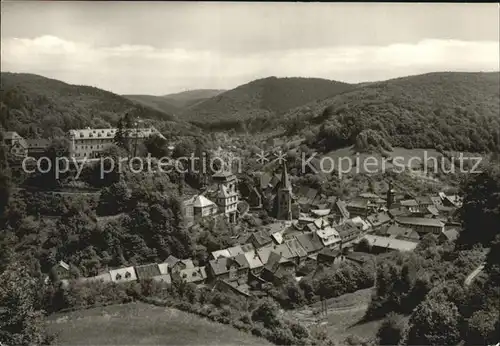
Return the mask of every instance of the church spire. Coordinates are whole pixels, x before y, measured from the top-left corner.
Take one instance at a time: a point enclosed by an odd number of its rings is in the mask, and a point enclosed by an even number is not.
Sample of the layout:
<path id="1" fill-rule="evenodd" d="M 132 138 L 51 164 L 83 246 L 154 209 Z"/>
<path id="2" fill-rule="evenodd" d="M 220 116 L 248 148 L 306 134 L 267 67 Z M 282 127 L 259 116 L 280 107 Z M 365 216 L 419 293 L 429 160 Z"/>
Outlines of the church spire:
<path id="1" fill-rule="evenodd" d="M 284 161 L 283 163 L 281 181 L 281 187 L 282 189 L 291 190 L 292 189 L 288 174 L 287 169 L 286 163 Z"/>

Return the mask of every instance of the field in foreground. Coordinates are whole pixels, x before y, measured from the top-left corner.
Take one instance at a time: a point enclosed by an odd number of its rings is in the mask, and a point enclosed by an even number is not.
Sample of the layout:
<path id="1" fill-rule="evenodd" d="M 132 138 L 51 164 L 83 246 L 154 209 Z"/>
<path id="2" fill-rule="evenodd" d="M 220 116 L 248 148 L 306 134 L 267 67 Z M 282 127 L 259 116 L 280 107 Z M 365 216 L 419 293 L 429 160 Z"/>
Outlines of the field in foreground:
<path id="1" fill-rule="evenodd" d="M 258 338 L 225 325 L 209 321 L 200 317 L 174 309 L 154 306 L 141 303 L 132 303 L 123 305 L 117 305 L 54 315 L 49 318 L 47 329 L 58 334 L 56 344 L 65 345 L 177 345 L 270 345 L 266 340 Z"/>
<path id="2" fill-rule="evenodd" d="M 332 298 L 327 301 L 328 310 L 326 316 L 320 314 L 321 306 L 319 302 L 301 309 L 288 312 L 290 318 L 297 320 L 309 326 L 310 330 L 321 330 L 326 331 L 328 337 L 340 344 L 345 344 L 345 339 L 349 336 L 354 335 L 363 339 L 368 340 L 374 339 L 382 320 L 366 322 L 361 322 L 368 306 L 372 292 L 371 288 L 352 293 L 346 294 L 336 298 Z"/>

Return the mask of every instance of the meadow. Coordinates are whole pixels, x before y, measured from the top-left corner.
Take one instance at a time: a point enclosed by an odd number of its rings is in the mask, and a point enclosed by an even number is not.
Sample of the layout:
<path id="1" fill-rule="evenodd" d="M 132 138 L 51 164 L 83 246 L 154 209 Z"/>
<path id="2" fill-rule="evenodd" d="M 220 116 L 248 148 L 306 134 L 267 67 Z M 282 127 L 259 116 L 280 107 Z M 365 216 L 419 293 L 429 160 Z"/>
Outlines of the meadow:
<path id="1" fill-rule="evenodd" d="M 155 306 L 142 303 L 132 303 L 128 304 L 108 306 L 52 315 L 47 321 L 47 329 L 51 332 L 57 334 L 56 345 L 194 345 L 271 345 L 267 341 L 237 330 L 232 327 L 209 321 L 198 316 L 174 309 Z"/>

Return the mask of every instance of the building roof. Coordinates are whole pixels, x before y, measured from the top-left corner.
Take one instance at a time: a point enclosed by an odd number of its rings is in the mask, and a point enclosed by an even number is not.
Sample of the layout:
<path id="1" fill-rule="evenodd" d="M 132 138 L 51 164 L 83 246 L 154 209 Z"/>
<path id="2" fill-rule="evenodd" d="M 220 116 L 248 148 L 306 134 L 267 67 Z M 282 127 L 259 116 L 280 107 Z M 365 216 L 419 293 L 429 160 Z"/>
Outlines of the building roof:
<path id="1" fill-rule="evenodd" d="M 434 216 L 439 216 L 439 211 L 435 205 L 428 205 L 427 207 L 427 211 Z"/>
<path id="2" fill-rule="evenodd" d="M 328 228 L 321 229 L 317 231 L 316 232 L 317 235 L 321 240 L 324 246 L 329 246 L 336 243 L 341 241 L 340 235 L 338 231 L 335 228 L 331 227 L 326 227 Z"/>
<path id="3" fill-rule="evenodd" d="M 170 274 L 160 274 L 162 275 L 155 276 L 151 279 L 157 282 L 163 282 L 167 284 L 171 284 L 172 281 L 171 278 Z"/>
<path id="4" fill-rule="evenodd" d="M 443 204 L 442 199 L 438 196 L 432 196 L 430 197 L 429 197 L 432 202 L 436 207 L 438 206 L 442 206 Z"/>
<path id="5" fill-rule="evenodd" d="M 69 270 L 70 268 L 69 264 L 68 264 L 65 262 L 61 260 L 61 261 L 58 262 L 58 265 L 62 267 L 66 270 Z"/>
<path id="6" fill-rule="evenodd" d="M 386 234 L 388 237 L 400 239 L 403 238 L 409 239 L 416 240 L 418 241 L 420 238 L 419 234 L 411 228 L 407 227 L 403 227 L 397 224 L 393 224 L 386 230 Z"/>
<path id="7" fill-rule="evenodd" d="M 251 252 L 246 252 L 244 255 L 248 263 L 250 269 L 254 269 L 259 268 L 263 266 L 263 264 L 258 255 L 255 251 Z"/>
<path id="8" fill-rule="evenodd" d="M 351 219 L 349 220 L 360 227 L 362 231 L 367 231 L 371 226 L 368 222 L 361 218 L 361 217 L 358 216 Z"/>
<path id="9" fill-rule="evenodd" d="M 419 205 L 432 205 L 433 203 L 432 199 L 428 196 L 416 196 L 415 199 Z"/>
<path id="10" fill-rule="evenodd" d="M 194 207 L 199 208 L 207 207 L 215 205 L 215 203 L 211 201 L 202 195 L 198 195 L 195 200 L 193 204 Z"/>
<path id="11" fill-rule="evenodd" d="M 338 226 L 336 226 L 336 229 L 339 235 L 342 240 L 351 238 L 357 234 L 361 233 L 361 229 L 357 227 L 354 223 L 348 221 Z"/>
<path id="12" fill-rule="evenodd" d="M 97 129 L 87 128 L 85 129 L 75 129 L 69 130 L 70 136 L 74 136 L 75 139 L 83 139 L 92 138 L 113 139 L 117 131 L 117 128 Z M 165 138 L 156 128 L 152 127 L 146 128 L 138 128 L 124 129 L 124 135 L 133 138 L 146 138 L 152 135 L 157 135 L 162 138 L 165 139 Z"/>
<path id="13" fill-rule="evenodd" d="M 329 215 L 331 211 L 331 209 L 317 209 L 315 210 L 311 210 L 310 212 L 316 216 L 319 217 L 323 217 Z"/>
<path id="14" fill-rule="evenodd" d="M 403 240 L 367 234 L 364 237 L 369 243 L 372 247 L 387 248 L 392 250 L 405 251 L 412 251 L 417 247 L 418 243 L 410 241 Z"/>
<path id="15" fill-rule="evenodd" d="M 216 178 L 229 179 L 227 180 L 232 179 L 237 177 L 230 171 L 228 170 L 223 169 L 225 170 L 220 170 L 216 172 L 216 173 L 212 175 L 212 178 Z"/>
<path id="16" fill-rule="evenodd" d="M 283 237 L 281 232 L 276 232 L 272 234 L 271 233 L 271 238 L 273 239 L 276 244 L 282 244 L 283 242 Z"/>
<path id="17" fill-rule="evenodd" d="M 46 139 L 26 139 L 25 141 L 29 149 L 30 148 L 47 148 L 50 144 L 50 140 Z"/>
<path id="18" fill-rule="evenodd" d="M 232 257 L 228 249 L 223 249 L 221 250 L 214 251 L 210 254 L 212 255 L 213 259 L 216 259 L 220 257 L 224 257 L 227 258 Z"/>
<path id="19" fill-rule="evenodd" d="M 168 267 L 172 268 L 174 265 L 180 261 L 180 259 L 179 259 L 174 256 L 170 255 L 165 261 L 166 264 L 168 264 Z"/>
<path id="20" fill-rule="evenodd" d="M 403 216 L 396 218 L 396 221 L 401 224 L 408 225 L 428 226 L 431 227 L 443 227 L 444 225 L 445 224 L 441 221 L 436 219 L 429 218 L 409 217 L 401 217 Z"/>
<path id="21" fill-rule="evenodd" d="M 344 201 L 340 200 L 335 201 L 335 205 L 342 217 L 348 219 L 350 216 L 350 214 L 348 210 L 347 209 L 347 205 Z"/>
<path id="22" fill-rule="evenodd" d="M 372 199 L 376 200 L 380 198 L 377 194 L 372 193 L 368 192 L 363 193 L 359 194 L 359 197 L 367 199 Z"/>
<path id="23" fill-rule="evenodd" d="M 234 246 L 227 249 L 230 255 L 232 255 L 229 257 L 233 257 L 244 253 L 244 252 L 241 246 L 239 245 L 235 246 Z"/>
<path id="24" fill-rule="evenodd" d="M 16 132 L 14 131 L 5 131 L 7 132 L 3 132 L 3 137 L 4 141 L 6 139 L 10 140 L 23 138 Z"/>
<path id="25" fill-rule="evenodd" d="M 238 267 L 244 267 L 244 263 L 246 262 L 247 264 L 244 254 L 242 254 L 235 257 L 238 257 L 238 262 L 237 260 L 232 258 L 220 257 L 216 259 L 209 261 L 209 264 L 214 274 L 217 276 L 225 273 L 228 272 L 231 266 L 235 265 Z"/>
<path id="26" fill-rule="evenodd" d="M 324 248 L 318 253 L 318 257 L 323 256 L 321 257 L 326 257 L 335 258 L 340 256 L 341 252 L 340 250 L 333 250 L 329 248 Z"/>
<path id="27" fill-rule="evenodd" d="M 107 272 L 93 277 L 89 277 L 81 278 L 80 281 L 85 282 L 92 281 L 90 282 L 97 281 L 110 282 L 114 281 L 112 280 L 110 272 Z"/>
<path id="28" fill-rule="evenodd" d="M 257 247 L 263 246 L 272 242 L 272 240 L 270 236 L 266 231 L 262 230 L 255 232 L 250 235 L 250 240 L 253 239 L 257 243 Z"/>
<path id="29" fill-rule="evenodd" d="M 248 243 L 241 245 L 241 247 L 244 253 L 250 252 L 254 251 L 254 247 L 252 243 Z"/>
<path id="30" fill-rule="evenodd" d="M 308 253 L 315 252 L 323 248 L 323 246 L 320 239 L 315 234 L 315 233 L 310 232 L 312 233 L 306 233 L 299 235 L 296 236 L 296 238 L 299 243 L 307 252 Z"/>
<path id="31" fill-rule="evenodd" d="M 158 264 L 157 264 L 161 275 L 165 275 L 169 273 L 169 264 L 167 263 L 160 263 Z"/>
<path id="32" fill-rule="evenodd" d="M 193 268 L 188 268 L 184 269 L 179 272 L 180 277 L 184 282 L 193 283 L 194 283 L 205 280 L 207 277 L 205 267 L 195 267 Z"/>
<path id="33" fill-rule="evenodd" d="M 409 207 L 417 207 L 418 205 L 417 201 L 414 199 L 410 199 L 408 200 L 402 200 L 399 202 L 402 206 Z"/>
<path id="34" fill-rule="evenodd" d="M 361 198 L 356 198 L 352 200 L 350 200 L 347 204 L 347 208 L 358 208 L 367 209 L 369 204 L 369 202 L 367 199 Z"/>
<path id="35" fill-rule="evenodd" d="M 137 279 L 136 273 L 134 267 L 130 266 L 132 267 L 127 267 L 116 269 L 110 270 L 109 272 L 111 276 L 111 281 L 115 282 L 136 281 Z"/>
<path id="36" fill-rule="evenodd" d="M 193 259 L 183 259 L 179 261 L 185 265 L 186 269 L 191 268 L 195 268 L 194 264 L 192 260 Z"/>
<path id="37" fill-rule="evenodd" d="M 233 257 L 233 260 L 238 264 L 240 268 L 248 268 L 249 266 L 249 262 L 248 262 L 244 253 L 241 253 Z"/>
<path id="38" fill-rule="evenodd" d="M 392 208 L 388 210 L 388 213 L 394 218 L 399 216 L 410 215 L 411 215 L 411 213 L 408 209 L 408 208 L 402 206 L 400 207 Z"/>
<path id="39" fill-rule="evenodd" d="M 299 258 L 305 257 L 307 256 L 307 252 L 300 244 L 297 239 L 290 239 L 285 242 L 285 243 L 289 249 L 292 254 L 296 257 L 301 257 Z"/>
<path id="40" fill-rule="evenodd" d="M 136 266 L 135 269 L 138 279 L 149 279 L 155 276 L 161 275 L 160 268 L 159 270 L 158 264 L 154 263 L 152 264 L 151 264 Z"/>
<path id="41" fill-rule="evenodd" d="M 370 222 L 373 227 L 377 227 L 382 225 L 386 223 L 391 221 L 391 219 L 390 215 L 386 212 L 379 212 L 381 213 L 372 214 L 368 216 L 367 217 L 368 222 Z"/>
<path id="42" fill-rule="evenodd" d="M 458 229 L 454 228 L 446 230 L 445 229 L 442 233 L 447 239 L 447 240 L 452 242 L 456 240 L 458 238 L 459 234 L 459 233 Z"/>

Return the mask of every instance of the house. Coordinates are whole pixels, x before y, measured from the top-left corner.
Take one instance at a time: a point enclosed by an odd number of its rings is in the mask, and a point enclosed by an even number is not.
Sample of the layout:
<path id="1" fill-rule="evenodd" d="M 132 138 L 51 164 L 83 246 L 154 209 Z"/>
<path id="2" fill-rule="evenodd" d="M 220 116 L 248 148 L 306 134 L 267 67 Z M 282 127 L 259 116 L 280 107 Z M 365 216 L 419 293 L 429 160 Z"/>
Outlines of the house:
<path id="1" fill-rule="evenodd" d="M 205 268 L 206 267 L 192 267 L 194 268 L 189 268 L 183 269 L 178 272 L 177 277 L 181 280 L 186 283 L 203 284 L 207 278 L 207 274 Z"/>
<path id="2" fill-rule="evenodd" d="M 368 216 L 370 212 L 371 208 L 369 204 L 370 204 L 368 199 L 360 198 L 355 198 L 347 203 L 346 208 L 348 211 L 351 217 L 359 216 L 364 217 Z"/>
<path id="3" fill-rule="evenodd" d="M 371 225 L 373 229 L 376 229 L 388 223 L 392 220 L 388 212 L 379 212 L 379 213 L 368 215 L 367 220 Z"/>
<path id="4" fill-rule="evenodd" d="M 185 269 L 194 268 L 194 265 L 191 259 L 187 259 L 181 260 L 171 255 L 164 261 L 166 262 L 168 266 L 168 270 L 170 274 L 178 272 Z"/>
<path id="5" fill-rule="evenodd" d="M 272 239 L 268 233 L 264 230 L 260 230 L 251 234 L 249 238 L 248 237 L 248 242 L 252 243 L 255 248 L 259 248 L 267 245 L 272 243 Z"/>
<path id="6" fill-rule="evenodd" d="M 223 249 L 221 250 L 214 251 L 211 253 L 211 257 L 214 259 L 218 259 L 216 258 L 222 257 L 229 258 L 233 256 L 229 253 L 228 249 Z"/>
<path id="7" fill-rule="evenodd" d="M 438 237 L 439 241 L 444 242 L 448 241 L 449 242 L 453 242 L 457 240 L 459 235 L 459 230 L 456 228 L 449 228 L 451 229 L 446 229 L 442 231 L 442 232 Z"/>
<path id="8" fill-rule="evenodd" d="M 289 259 L 285 258 L 282 254 L 277 253 L 273 251 L 270 254 L 267 263 L 265 264 L 261 274 L 261 278 L 269 282 L 277 283 L 281 282 L 284 276 L 288 274 L 293 274 L 295 271 L 295 263 Z"/>
<path id="9" fill-rule="evenodd" d="M 79 279 L 79 282 L 95 282 L 99 281 L 104 282 L 113 282 L 110 272 L 106 272 L 96 276 L 90 277 L 84 277 Z"/>
<path id="10" fill-rule="evenodd" d="M 263 267 L 264 265 L 260 259 L 256 251 L 255 250 L 251 252 L 245 252 L 244 255 L 249 266 L 249 270 L 252 271 L 256 271 Z"/>
<path id="11" fill-rule="evenodd" d="M 307 251 L 302 247 L 298 241 L 294 238 L 295 239 L 290 239 L 285 242 L 286 245 L 290 251 L 292 255 L 291 259 L 292 258 L 295 259 L 297 264 L 300 264 L 304 258 L 308 255 Z"/>
<path id="12" fill-rule="evenodd" d="M 316 233 L 310 232 L 311 233 L 306 233 L 299 235 L 296 236 L 296 238 L 299 243 L 302 247 L 309 255 L 318 253 L 323 247 L 323 244 L 321 240 L 317 235 Z"/>
<path id="13" fill-rule="evenodd" d="M 412 213 L 418 213 L 420 210 L 420 208 L 416 200 L 414 199 L 410 199 L 408 200 L 402 200 L 398 203 L 402 206 L 405 207 Z"/>
<path id="14" fill-rule="evenodd" d="M 50 145 L 50 140 L 46 139 L 26 139 L 27 149 L 27 155 L 31 157 L 38 158 L 43 157 L 46 152 L 47 149 Z"/>
<path id="15" fill-rule="evenodd" d="M 397 224 L 393 224 L 386 230 L 385 234 L 387 237 L 404 240 L 417 242 L 421 239 L 419 235 L 416 231 L 411 228 L 402 226 Z"/>
<path id="16" fill-rule="evenodd" d="M 218 279 L 215 283 L 214 285 L 214 289 L 222 292 L 229 293 L 233 293 L 237 295 L 242 296 L 246 298 L 250 297 L 250 291 L 249 293 L 250 286 L 245 282 L 239 283 L 241 282 L 235 281 L 229 282 L 225 280 Z"/>
<path id="17" fill-rule="evenodd" d="M 204 196 L 202 195 L 198 195 L 195 199 L 193 203 L 193 214 L 195 218 L 198 217 L 204 217 L 213 215 L 217 213 L 218 209 L 216 204 L 208 199 Z"/>
<path id="18" fill-rule="evenodd" d="M 439 235 L 444 229 L 445 224 L 441 221 L 436 219 L 431 218 L 415 217 L 397 217 L 396 220 L 397 223 L 403 226 L 409 227 L 413 229 L 420 234 L 431 233 L 436 234 L 434 235 Z"/>
<path id="19" fill-rule="evenodd" d="M 322 228 L 316 231 L 316 234 L 321 241 L 323 246 L 323 247 L 334 248 L 340 248 L 341 244 L 341 238 L 338 231 L 334 228 L 330 226 Z"/>
<path id="20" fill-rule="evenodd" d="M 333 265 L 339 263 L 343 260 L 342 252 L 339 250 L 333 250 L 329 248 L 324 248 L 318 253 L 317 258 L 317 262 L 322 264 Z"/>
<path id="21" fill-rule="evenodd" d="M 364 232 L 368 232 L 371 228 L 371 224 L 366 221 L 360 217 L 358 216 L 351 219 L 349 220 L 353 223 L 359 227 Z"/>
<path id="22" fill-rule="evenodd" d="M 408 208 L 401 206 L 397 207 L 394 207 L 388 210 L 388 214 L 393 218 L 395 218 L 401 216 L 410 216 L 411 214 L 411 213 Z"/>
<path id="23" fill-rule="evenodd" d="M 230 281 L 238 280 L 240 278 L 246 278 L 248 275 L 249 265 L 244 254 L 241 254 L 233 258 L 220 257 L 217 259 L 209 261 L 209 276 L 213 279 L 222 279 Z"/>
<path id="24" fill-rule="evenodd" d="M 341 246 L 343 247 L 348 246 L 353 242 L 357 240 L 363 233 L 363 231 L 351 221 L 349 219 L 348 221 L 341 225 L 335 227 L 340 237 L 341 241 Z"/>
<path id="25" fill-rule="evenodd" d="M 362 252 L 347 252 L 349 253 L 345 254 L 344 259 L 347 260 L 351 261 L 360 265 L 364 265 L 365 264 L 373 261 L 374 257 L 373 255 L 364 253 Z"/>
<path id="26" fill-rule="evenodd" d="M 61 260 L 57 264 L 53 266 L 53 270 L 56 274 L 58 279 L 60 280 L 65 279 L 69 279 L 70 275 L 70 265 L 65 262 Z"/>
<path id="27" fill-rule="evenodd" d="M 98 129 L 93 129 L 89 127 L 85 129 L 73 129 L 69 131 L 68 135 L 70 142 L 70 156 L 79 159 L 86 159 L 99 157 L 100 154 L 114 143 L 114 137 L 118 130 L 116 128 Z M 166 138 L 154 127 L 148 128 L 136 128 L 124 129 L 123 133 L 131 140 L 140 141 L 142 142 L 154 134 L 164 139 Z"/>
<path id="28" fill-rule="evenodd" d="M 151 279 L 156 276 L 160 276 L 161 274 L 159 266 L 155 263 L 151 264 L 136 266 L 135 269 L 138 280 L 142 280 Z"/>
<path id="29" fill-rule="evenodd" d="M 25 139 L 16 132 L 9 131 L 3 133 L 3 141 L 2 145 L 6 147 L 8 152 L 15 158 L 25 158 L 28 153 L 28 146 Z"/>
<path id="30" fill-rule="evenodd" d="M 337 224 L 341 224 L 343 223 L 350 218 L 350 214 L 348 210 L 347 209 L 347 205 L 344 201 L 340 200 L 337 200 L 334 205 L 332 209 L 332 212 L 334 216 L 334 220 Z"/>
<path id="31" fill-rule="evenodd" d="M 126 268 L 122 268 L 111 270 L 109 271 L 111 278 L 112 282 L 120 283 L 125 282 L 137 281 L 137 278 L 136 273 L 134 267 L 124 267 Z"/>
<path id="32" fill-rule="evenodd" d="M 411 241 L 402 240 L 398 239 L 379 236 L 376 235 L 366 234 L 363 239 L 366 239 L 370 245 L 373 253 L 378 253 L 390 251 L 412 251 L 417 247 L 418 243 Z"/>

